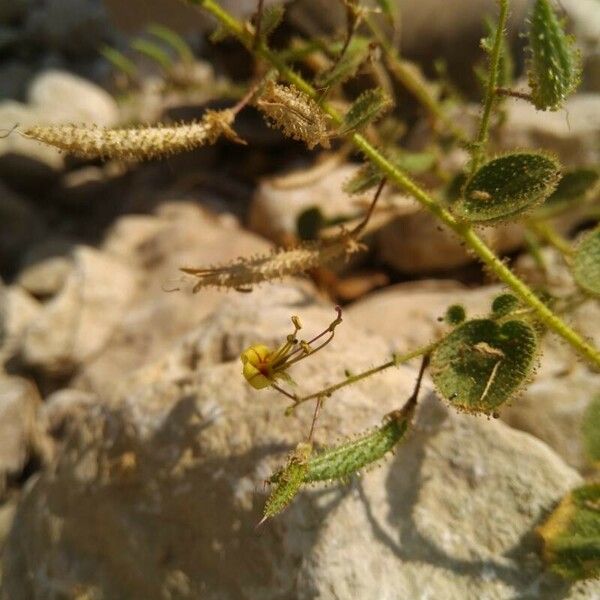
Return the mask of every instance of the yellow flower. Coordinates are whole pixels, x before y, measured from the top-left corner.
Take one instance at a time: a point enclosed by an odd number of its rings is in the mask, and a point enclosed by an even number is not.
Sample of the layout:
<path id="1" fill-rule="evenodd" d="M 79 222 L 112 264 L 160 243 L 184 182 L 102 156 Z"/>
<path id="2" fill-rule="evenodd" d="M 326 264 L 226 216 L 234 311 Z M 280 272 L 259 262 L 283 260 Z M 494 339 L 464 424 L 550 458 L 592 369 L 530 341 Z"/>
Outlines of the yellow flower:
<path id="1" fill-rule="evenodd" d="M 261 344 L 255 344 L 243 351 L 241 355 L 241 360 L 243 364 L 243 375 L 253 388 L 258 389 L 262 389 L 268 386 L 272 383 L 273 377 L 271 370 L 271 363 L 268 358 L 272 354 L 272 350 L 265 345 Z"/>

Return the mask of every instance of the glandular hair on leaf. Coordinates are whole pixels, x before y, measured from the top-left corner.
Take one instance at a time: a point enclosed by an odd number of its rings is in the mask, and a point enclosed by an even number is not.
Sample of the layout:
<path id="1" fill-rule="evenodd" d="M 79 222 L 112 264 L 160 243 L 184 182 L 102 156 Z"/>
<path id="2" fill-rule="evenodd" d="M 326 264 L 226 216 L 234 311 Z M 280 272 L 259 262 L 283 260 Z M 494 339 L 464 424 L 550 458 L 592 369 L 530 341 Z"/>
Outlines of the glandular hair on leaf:
<path id="1" fill-rule="evenodd" d="M 194 293 L 205 287 L 242 288 L 269 281 L 299 274 L 340 257 L 349 256 L 363 249 L 363 245 L 359 243 L 349 234 L 344 233 L 332 240 L 315 242 L 306 242 L 292 249 L 275 251 L 270 254 L 247 258 L 241 257 L 229 264 L 221 267 L 201 268 L 181 268 L 182 272 L 195 276 L 198 281 L 193 289 Z"/>
<path id="2" fill-rule="evenodd" d="M 270 80 L 266 85 L 264 91 L 256 102 L 257 106 L 265 116 L 268 124 L 281 130 L 285 136 L 304 142 L 310 150 L 319 144 L 326 148 L 330 147 L 327 115 L 315 101 L 292 85 L 278 84 Z"/>
<path id="3" fill-rule="evenodd" d="M 232 110 L 215 111 L 207 110 L 202 119 L 193 123 L 170 126 L 143 126 L 131 128 L 109 128 L 90 125 L 59 124 L 53 125 L 35 125 L 18 130 L 21 135 L 52 146 L 73 155 L 88 158 L 137 160 L 145 160 L 174 154 L 194 149 L 198 147 L 215 143 L 222 135 L 234 141 L 244 143 L 231 128 L 235 115 Z"/>
<path id="4" fill-rule="evenodd" d="M 379 117 L 393 105 L 392 100 L 380 87 L 364 91 L 354 102 L 344 117 L 344 121 L 340 128 L 339 134 L 343 135 L 353 130 L 356 130 L 364 127 Z"/>
<path id="5" fill-rule="evenodd" d="M 581 61 L 579 53 L 575 47 L 573 38 L 565 33 L 563 25 L 555 12 L 550 0 L 536 0 L 530 20 L 529 45 L 530 56 L 528 76 L 534 105 L 541 110 L 557 110 L 562 107 L 567 96 L 573 92 L 579 83 L 581 71 Z"/>
<path id="6" fill-rule="evenodd" d="M 560 165 L 554 157 L 540 152 L 521 151 L 504 154 L 492 159 L 478 169 L 465 186 L 463 198 L 453 205 L 453 209 L 460 217 L 469 222 L 485 224 L 493 224 L 513 219 L 541 204 L 554 190 L 561 176 Z"/>

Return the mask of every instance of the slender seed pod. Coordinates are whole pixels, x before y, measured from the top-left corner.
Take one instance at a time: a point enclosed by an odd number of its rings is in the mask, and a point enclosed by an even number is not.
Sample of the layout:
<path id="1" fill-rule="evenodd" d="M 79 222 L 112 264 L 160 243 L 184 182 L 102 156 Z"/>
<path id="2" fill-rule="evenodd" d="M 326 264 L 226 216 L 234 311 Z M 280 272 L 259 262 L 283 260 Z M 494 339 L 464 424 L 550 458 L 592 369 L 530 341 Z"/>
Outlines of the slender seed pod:
<path id="1" fill-rule="evenodd" d="M 556 111 L 562 107 L 567 96 L 573 92 L 580 81 L 581 65 L 581 59 L 579 53 L 575 47 L 573 38 L 565 33 L 563 26 L 556 14 L 549 0 L 536 0 L 531 17 L 531 23 L 529 35 L 529 48 L 531 56 L 529 68 L 529 80 L 532 91 L 532 100 L 537 109 Z"/>
<path id="2" fill-rule="evenodd" d="M 331 241 L 319 242 L 308 242 L 290 250 L 284 250 L 276 251 L 268 255 L 262 255 L 250 258 L 241 257 L 228 265 L 211 268 L 180 268 L 183 272 L 197 277 L 198 281 L 193 289 L 194 293 L 205 287 L 245 288 L 260 283 L 298 274 L 327 263 L 339 257 L 348 256 L 362 250 L 363 246 L 354 239 L 351 234 L 346 233 Z"/>
<path id="3" fill-rule="evenodd" d="M 304 479 L 305 483 L 346 479 L 363 468 L 381 459 L 397 445 L 406 432 L 412 412 L 411 410 L 407 412 L 396 411 L 387 416 L 383 425 L 356 438 L 326 449 L 312 456 L 308 461 L 307 469 Z"/>
<path id="4" fill-rule="evenodd" d="M 199 121 L 188 124 L 175 126 L 159 126 L 130 128 L 107 128 L 90 125 L 59 124 L 55 125 L 36 125 L 20 130 L 21 135 L 55 147 L 70 154 L 86 158 L 121 159 L 146 160 L 190 150 L 215 143 L 221 135 L 237 142 L 244 143 L 231 127 L 235 117 L 234 112 L 230 110 L 216 111 L 207 110 L 203 118 Z"/>
<path id="5" fill-rule="evenodd" d="M 300 443 L 296 448 L 289 456 L 286 466 L 277 473 L 278 477 L 276 482 L 276 486 L 270 495 L 265 505 L 263 517 L 259 524 L 283 511 L 289 505 L 300 489 L 306 475 L 308 460 L 312 451 L 312 445 L 308 443 Z"/>

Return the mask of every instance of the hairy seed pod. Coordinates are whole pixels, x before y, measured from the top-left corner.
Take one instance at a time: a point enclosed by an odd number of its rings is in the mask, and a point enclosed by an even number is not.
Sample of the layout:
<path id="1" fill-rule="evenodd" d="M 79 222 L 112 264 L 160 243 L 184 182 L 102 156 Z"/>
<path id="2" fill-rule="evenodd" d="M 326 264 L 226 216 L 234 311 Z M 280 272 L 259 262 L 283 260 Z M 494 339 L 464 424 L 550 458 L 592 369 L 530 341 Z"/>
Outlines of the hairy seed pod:
<path id="1" fill-rule="evenodd" d="M 24 136 L 55 147 L 70 154 L 86 158 L 141 160 L 156 158 L 194 149 L 198 147 L 215 143 L 222 135 L 234 141 L 243 143 L 231 127 L 235 117 L 232 110 L 214 111 L 208 110 L 200 121 L 178 126 L 159 126 L 128 128 L 106 128 L 93 125 L 37 125 L 25 128 L 19 132 Z"/>
<path id="2" fill-rule="evenodd" d="M 270 495 L 266 503 L 261 523 L 283 511 L 290 503 L 299 491 L 301 487 L 307 471 L 307 466 L 310 455 L 312 451 L 312 445 L 308 443 L 300 443 L 293 452 L 289 455 L 287 463 L 284 468 L 277 472 L 278 475 L 275 488 Z"/>
<path id="3" fill-rule="evenodd" d="M 326 449 L 312 456 L 309 460 L 304 482 L 308 483 L 321 481 L 344 480 L 365 467 L 381 459 L 396 446 L 406 432 L 412 411 L 407 414 L 397 411 L 387 416 L 386 421 L 383 425 L 356 438 Z"/>
<path id="4" fill-rule="evenodd" d="M 257 107 L 262 111 L 270 125 L 281 130 L 285 136 L 305 142 L 310 150 L 319 144 L 326 148 L 330 146 L 327 125 L 327 116 L 318 104 L 308 96 L 293 86 L 277 84 L 270 80 L 267 84 L 263 93 L 256 103 Z"/>
<path id="5" fill-rule="evenodd" d="M 276 251 L 268 255 L 263 255 L 250 258 L 241 257 L 228 265 L 211 268 L 180 268 L 183 272 L 197 277 L 198 281 L 193 289 L 194 293 L 205 287 L 242 288 L 256 284 L 298 274 L 327 263 L 339 257 L 348 256 L 363 249 L 362 245 L 357 242 L 350 234 L 343 234 L 338 238 L 331 241 L 319 242 L 307 242 L 293 249 Z"/>
<path id="6" fill-rule="evenodd" d="M 529 48 L 531 56 L 528 75 L 534 104 L 539 110 L 550 110 L 555 111 L 561 108 L 568 95 L 573 92 L 579 83 L 581 70 L 581 59 L 579 53 L 575 47 L 573 38 L 564 32 L 562 24 L 558 18 L 549 0 L 536 0 L 532 13 L 529 37 Z"/>

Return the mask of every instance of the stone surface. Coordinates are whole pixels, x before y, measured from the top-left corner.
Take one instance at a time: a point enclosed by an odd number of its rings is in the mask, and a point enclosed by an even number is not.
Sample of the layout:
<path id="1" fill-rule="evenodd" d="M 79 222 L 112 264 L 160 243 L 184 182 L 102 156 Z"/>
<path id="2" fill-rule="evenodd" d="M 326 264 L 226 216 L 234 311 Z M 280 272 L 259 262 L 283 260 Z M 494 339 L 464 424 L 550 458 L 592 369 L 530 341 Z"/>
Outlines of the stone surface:
<path id="1" fill-rule="evenodd" d="M 600 92 L 600 13 L 597 0 L 563 0 L 560 5 L 567 15 L 569 27 L 576 39 L 578 45 L 582 52 L 584 70 L 582 88 L 589 91 Z"/>
<path id="2" fill-rule="evenodd" d="M 439 220 L 428 212 L 423 210 L 413 214 L 403 215 L 392 221 L 378 232 L 377 242 L 381 259 L 397 270 L 405 274 L 428 273 L 461 267 L 474 261 L 473 255 L 469 253 L 456 235 L 444 226 L 440 225 Z M 482 229 L 479 233 L 491 248 L 501 255 L 511 252 L 519 248 L 523 242 L 523 227 L 516 222 Z"/>
<path id="3" fill-rule="evenodd" d="M 28 325 L 38 316 L 41 310 L 41 305 L 19 286 L 8 286 L 0 285 L 0 364 L 3 365 L 14 356 L 21 344 L 21 338 Z"/>
<path id="4" fill-rule="evenodd" d="M 249 598 L 367 598 L 424 597 L 457 599 L 510 598 L 540 589 L 544 598 L 583 598 L 599 591 L 597 583 L 567 591 L 541 571 L 532 529 L 564 493 L 581 479 L 542 443 L 499 422 L 451 413 L 430 396 L 422 402 L 415 430 L 393 459 L 352 485 L 311 490 L 303 493 L 285 513 L 255 530 L 265 498 L 262 481 L 307 432 L 313 408 L 306 405 L 287 418 L 281 413 L 286 403 L 275 391 L 254 391 L 240 376 L 239 352 L 251 342 L 277 343 L 290 331 L 289 315 L 300 315 L 307 336 L 323 328 L 332 318 L 332 307 L 316 304 L 311 294 L 295 285 L 277 285 L 232 298 L 158 359 L 133 372 L 105 399 L 91 407 L 69 436 L 56 468 L 45 472 L 30 486 L 18 509 L 4 559 L 4 595 L 12 600 L 46 597 L 52 589 L 71 599 L 82 593 L 95 598 Z M 340 392 L 326 404 L 315 432 L 318 444 L 375 425 L 386 412 L 402 404 L 413 386 L 415 367 L 400 366 Z M 299 390 L 314 390 L 343 376 L 343 368 L 364 369 L 390 356 L 387 341 L 365 332 L 349 317 L 338 329 L 331 347 L 292 368 Z"/>
<path id="5" fill-rule="evenodd" d="M 239 257 L 268 252 L 270 245 L 262 239 L 241 229 L 233 217 L 225 215 L 217 217 L 189 202 L 171 202 L 162 204 L 154 215 L 132 215 L 121 217 L 107 235 L 103 246 L 104 252 L 137 271 L 140 287 L 136 299 L 119 320 L 110 346 L 87 364 L 78 377 L 79 385 L 104 392 L 124 376 L 145 363 L 158 357 L 168 346 L 197 325 L 220 304 L 229 302 L 238 295 L 234 291 L 227 294 L 207 288 L 195 295 L 190 292 L 194 280 L 184 278 L 178 268 L 185 266 L 213 266 Z"/>
<path id="6" fill-rule="evenodd" d="M 136 273 L 120 262 L 89 247 L 81 246 L 74 251 L 73 267 L 60 292 L 45 304 L 41 312 L 29 325 L 23 337 L 20 353 L 24 363 L 52 376 L 63 376 L 70 373 L 79 365 L 89 360 L 104 347 L 137 290 Z"/>
<path id="7" fill-rule="evenodd" d="M 556 153 L 564 165 L 574 167 L 585 165 L 594 165 L 600 163 L 600 146 L 598 142 L 600 135 L 600 94 L 580 93 L 568 99 L 563 110 L 555 112 L 538 111 L 529 103 L 518 100 L 510 99 L 506 101 L 507 119 L 498 141 L 499 146 L 507 150 L 517 148 L 543 148 L 547 151 Z"/>
<path id="8" fill-rule="evenodd" d="M 0 446 L 0 495 L 4 495 L 8 476 L 19 476 L 33 451 L 39 446 L 40 439 L 37 427 L 36 416 L 41 400 L 35 386 L 23 378 L 0 375 L 0 438 L 2 442 Z"/>
<path id="9" fill-rule="evenodd" d="M 28 93 L 29 103 L 38 113 L 43 123 L 93 123 L 100 126 L 111 126 L 117 122 L 119 115 L 117 104 L 110 94 L 98 86 L 87 80 L 65 71 L 55 70 L 49 70 L 37 76 L 31 83 Z"/>
<path id="10" fill-rule="evenodd" d="M 67 256 L 51 256 L 29 265 L 20 271 L 17 282 L 24 289 L 35 297 L 47 297 L 52 296 L 59 292 L 63 286 L 72 268 L 72 262 Z"/>

